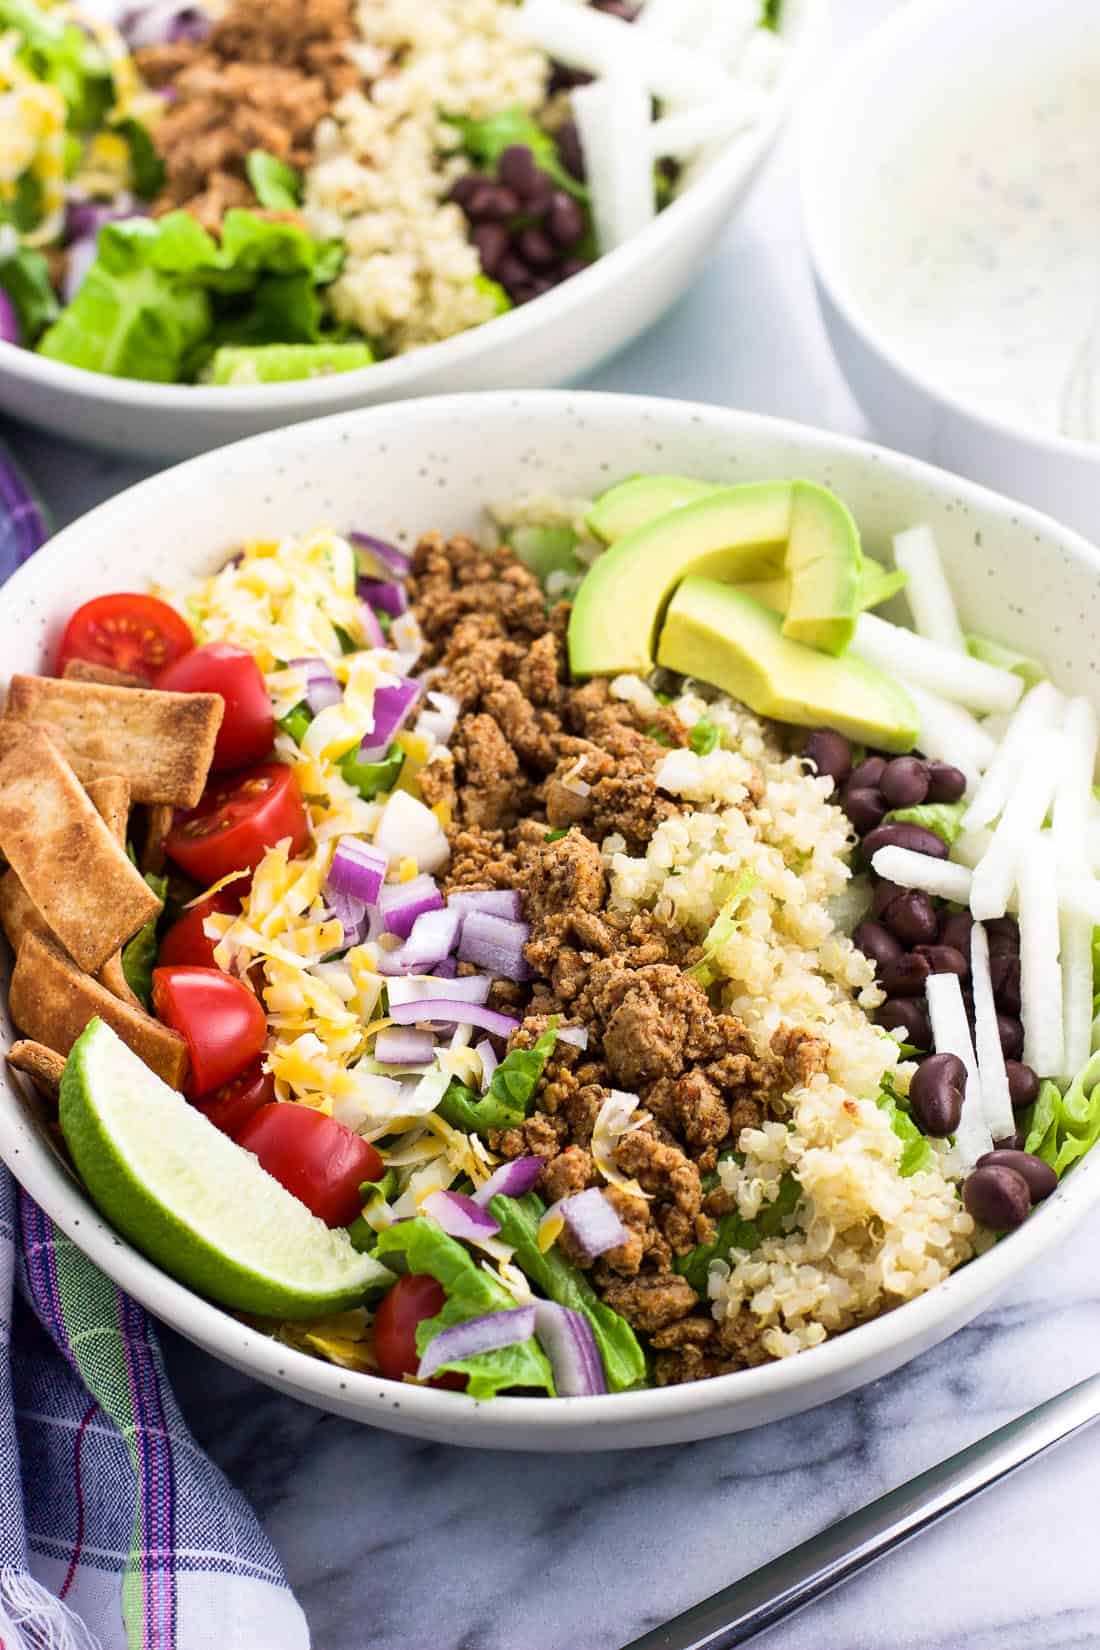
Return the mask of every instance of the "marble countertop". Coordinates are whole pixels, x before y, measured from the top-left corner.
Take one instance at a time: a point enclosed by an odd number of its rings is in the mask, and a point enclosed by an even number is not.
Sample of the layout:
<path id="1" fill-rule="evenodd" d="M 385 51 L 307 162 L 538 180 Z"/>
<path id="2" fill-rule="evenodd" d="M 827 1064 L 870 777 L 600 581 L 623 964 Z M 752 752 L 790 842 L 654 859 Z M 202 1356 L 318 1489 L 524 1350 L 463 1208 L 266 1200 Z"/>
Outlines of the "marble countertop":
<path id="1" fill-rule="evenodd" d="M 550 1458 L 461 1451 L 368 1431 L 281 1398 L 166 1335 L 166 1355 L 185 1412 L 199 1440 L 258 1509 L 311 1623 L 316 1650 L 612 1650 L 1097 1367 L 1100 1213 L 998 1305 L 943 1346 L 855 1396 L 747 1435 L 659 1451 Z M 1097 1563 L 1099 1432 L 1075 1440 L 761 1642 L 788 1650 L 1093 1650 L 1100 1644 L 1100 1567 Z M 738 404 L 861 435 L 867 430 L 831 359 L 817 316 L 798 221 L 794 142 L 788 138 L 714 258 L 683 302 L 639 343 L 591 377 L 593 386 Z M 80 451 L 30 432 L 7 431 L 62 523 L 149 471 L 125 459 Z M 899 0 L 836 0 L 838 50 L 895 8 Z"/>

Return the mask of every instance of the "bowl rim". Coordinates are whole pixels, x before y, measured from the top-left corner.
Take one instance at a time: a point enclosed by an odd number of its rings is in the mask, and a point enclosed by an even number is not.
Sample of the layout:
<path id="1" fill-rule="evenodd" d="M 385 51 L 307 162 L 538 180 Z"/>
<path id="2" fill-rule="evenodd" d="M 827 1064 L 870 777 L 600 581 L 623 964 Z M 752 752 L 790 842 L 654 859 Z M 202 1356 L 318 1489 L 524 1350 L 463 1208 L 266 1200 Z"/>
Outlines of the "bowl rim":
<path id="1" fill-rule="evenodd" d="M 897 347 L 892 336 L 873 322 L 845 276 L 834 250 L 826 204 L 836 192 L 822 187 L 823 180 L 836 177 L 830 148 L 838 110 L 862 103 L 861 88 L 889 74 L 894 60 L 905 57 L 909 46 L 955 11 L 955 0 L 908 0 L 901 10 L 875 27 L 866 38 L 846 54 L 828 81 L 807 100 L 799 123 L 799 187 L 805 238 L 816 278 L 831 304 L 854 334 L 914 390 L 945 409 L 993 432 L 1055 457 L 1068 458 L 1100 468 L 1100 443 L 1019 425 L 924 376 Z"/>
<path id="2" fill-rule="evenodd" d="M 794 1357 L 690 1384 L 549 1402 L 511 1397 L 475 1400 L 459 1393 L 390 1382 L 323 1362 L 256 1331 L 173 1279 L 113 1231 L 36 1125 L 16 1074 L 0 1069 L 0 1156 L 60 1229 L 119 1285 L 180 1333 L 268 1383 L 368 1423 L 400 1410 L 403 1431 L 456 1428 L 461 1441 L 508 1447 L 508 1434 L 570 1435 L 607 1426 L 683 1422 L 717 1411 L 767 1403 L 786 1414 L 859 1384 L 862 1365 L 872 1374 L 901 1345 L 904 1362 L 937 1337 L 937 1329 L 964 1322 L 1100 1201 L 1100 1150 L 1085 1159 L 1024 1226 L 924 1294 Z M 657 397 L 565 390 L 469 392 L 364 408 L 253 436 L 173 466 L 116 495 L 60 532 L 6 583 L 1 601 L 20 590 L 46 558 L 61 574 L 67 554 L 78 553 L 85 524 L 129 511 L 135 499 L 154 512 L 158 495 L 203 472 L 293 447 L 302 465 L 311 451 L 339 444 L 372 422 L 413 433 L 421 420 L 443 419 L 453 426 L 485 413 L 510 416 L 519 408 L 561 416 L 569 411 L 677 426 L 703 422 L 736 436 L 770 435 L 874 466 L 879 477 L 900 473 L 987 515 L 1008 517 L 1064 549 L 1100 577 L 1100 550 L 1042 513 L 922 461 L 854 438 L 759 414 Z"/>
<path id="3" fill-rule="evenodd" d="M 730 191 L 758 170 L 807 84 L 826 37 L 830 0 L 786 0 L 788 12 L 778 32 L 789 48 L 765 116 L 740 138 L 733 139 L 715 161 L 638 234 L 543 296 L 446 339 L 345 373 L 269 385 L 222 386 L 154 383 L 93 372 L 51 360 L 18 346 L 0 347 L 0 375 L 110 406 L 138 410 L 250 415 L 283 411 L 323 416 L 334 389 L 345 396 L 359 385 L 375 394 L 401 393 L 432 373 L 466 366 L 488 345 L 505 347 L 610 297 L 639 273 L 690 217 L 703 216 Z"/>

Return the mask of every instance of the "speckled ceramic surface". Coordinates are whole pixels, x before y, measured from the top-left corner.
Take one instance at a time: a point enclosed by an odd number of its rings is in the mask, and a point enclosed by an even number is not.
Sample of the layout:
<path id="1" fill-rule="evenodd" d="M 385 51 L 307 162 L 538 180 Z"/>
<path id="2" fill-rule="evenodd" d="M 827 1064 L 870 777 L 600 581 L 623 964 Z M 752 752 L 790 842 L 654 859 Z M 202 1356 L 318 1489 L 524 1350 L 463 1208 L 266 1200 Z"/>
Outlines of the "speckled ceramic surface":
<path id="1" fill-rule="evenodd" d="M 424 528 L 477 530 L 482 502 L 533 491 L 588 495 L 631 472 L 666 469 L 726 482 L 798 475 L 833 486 L 851 505 L 872 554 L 887 555 L 891 532 L 923 520 L 936 528 L 965 624 L 1043 657 L 1060 686 L 1100 699 L 1093 646 L 1100 600 L 1100 555 L 1072 533 L 993 495 L 913 461 L 857 442 L 754 416 L 659 400 L 573 393 L 533 392 L 446 398 L 347 415 L 242 443 L 153 478 L 112 500 L 63 532 L 0 592 L 0 656 L 6 669 L 40 669 L 71 607 L 94 594 L 154 578 L 177 580 L 215 567 L 238 540 L 328 523 L 412 539 Z M 1100 1159 L 1087 1160 L 1021 1230 L 920 1300 L 793 1360 L 690 1386 L 597 1399 L 543 1402 L 504 1398 L 480 1405 L 458 1394 L 390 1385 L 311 1360 L 246 1329 L 148 1264 L 101 1221 L 34 1124 L 15 1079 L 0 1077 L 0 1153 L 61 1227 L 117 1281 L 169 1323 L 223 1360 L 288 1393 L 350 1418 L 436 1440 L 493 1447 L 554 1450 L 626 1447 L 706 1437 L 750 1427 L 831 1399 L 898 1366 L 967 1322 L 1034 1259 L 1066 1239 L 1075 1220 L 1100 1199 Z"/>

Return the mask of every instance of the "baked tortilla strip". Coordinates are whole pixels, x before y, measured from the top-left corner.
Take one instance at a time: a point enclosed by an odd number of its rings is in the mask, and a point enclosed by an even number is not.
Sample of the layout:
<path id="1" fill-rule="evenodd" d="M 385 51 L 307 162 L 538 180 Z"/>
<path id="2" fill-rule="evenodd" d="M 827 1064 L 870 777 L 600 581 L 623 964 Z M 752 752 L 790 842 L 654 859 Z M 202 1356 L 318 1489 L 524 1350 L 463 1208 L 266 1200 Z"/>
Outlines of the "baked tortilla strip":
<path id="1" fill-rule="evenodd" d="M 142 872 L 157 875 L 163 874 L 166 862 L 165 843 L 173 825 L 175 809 L 166 804 L 153 804 L 147 810 L 147 821 L 141 863 Z"/>
<path id="2" fill-rule="evenodd" d="M 111 774 L 123 774 L 129 781 L 133 803 L 169 803 L 178 807 L 195 807 L 204 789 L 224 711 L 224 700 L 217 694 L 182 694 L 15 674 L 11 680 L 4 712 L 6 722 L 39 723 L 58 741 L 79 777 L 85 781 Z M 0 722 L 0 750 L 11 733 Z"/>
<path id="3" fill-rule="evenodd" d="M 130 793 L 128 781 L 120 776 L 112 776 L 89 782 L 86 787 L 89 796 L 117 842 L 125 851 L 130 807 Z M 97 979 L 115 996 L 139 1010 L 144 1006 L 128 984 L 122 963 L 122 953 L 120 949 L 98 970 Z"/>
<path id="4" fill-rule="evenodd" d="M 161 909 L 161 904 L 107 827 L 67 763 L 42 730 L 28 729 L 0 755 L 0 842 L 8 862 L 49 927 L 80 967 L 94 973 Z"/>
<path id="5" fill-rule="evenodd" d="M 29 1040 L 21 1040 L 16 1042 L 8 1052 L 7 1061 L 15 1069 L 30 1077 L 38 1089 L 48 1097 L 56 1101 L 59 1095 L 60 1085 L 66 1062 L 64 1057 L 45 1045 Z"/>
<path id="6" fill-rule="evenodd" d="M 123 687 L 147 688 L 149 684 L 146 679 L 140 676 L 80 659 L 71 659 L 66 664 L 62 673 L 63 679 Z"/>
<path id="7" fill-rule="evenodd" d="M 13 952 L 17 954 L 27 932 L 34 930 L 49 935 L 49 926 L 34 904 L 16 873 L 9 869 L 0 878 L 0 924 Z"/>
<path id="8" fill-rule="evenodd" d="M 110 1026 L 147 1065 L 174 1088 L 183 1089 L 188 1073 L 188 1057 L 185 1039 L 149 1015 L 118 1000 L 106 988 L 76 967 L 55 940 L 31 931 L 23 940 L 12 976 L 9 1003 L 12 1019 L 26 1036 L 66 1056 L 91 1019 L 97 1016 Z"/>

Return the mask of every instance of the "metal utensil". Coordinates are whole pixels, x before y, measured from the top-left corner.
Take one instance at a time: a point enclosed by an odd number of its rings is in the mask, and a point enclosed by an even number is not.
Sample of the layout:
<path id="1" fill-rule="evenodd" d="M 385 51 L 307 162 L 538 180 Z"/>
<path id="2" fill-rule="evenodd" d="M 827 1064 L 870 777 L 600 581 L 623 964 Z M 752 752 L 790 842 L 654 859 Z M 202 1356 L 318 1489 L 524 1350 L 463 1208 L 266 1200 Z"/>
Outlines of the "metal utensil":
<path id="1" fill-rule="evenodd" d="M 736 1582 L 626 1646 L 623 1650 L 731 1650 L 799 1611 L 1049 1449 L 1100 1418 L 1100 1375 L 1094 1375 L 1043 1403 Z"/>

